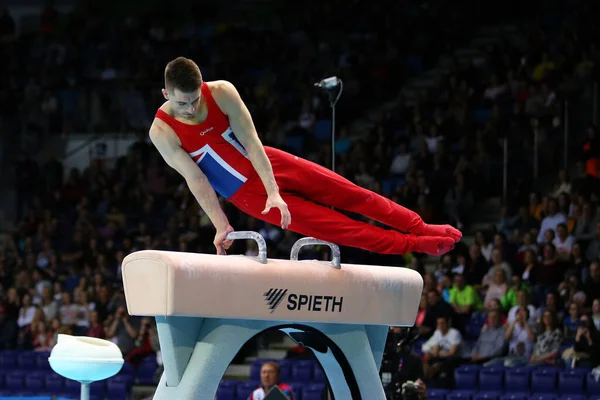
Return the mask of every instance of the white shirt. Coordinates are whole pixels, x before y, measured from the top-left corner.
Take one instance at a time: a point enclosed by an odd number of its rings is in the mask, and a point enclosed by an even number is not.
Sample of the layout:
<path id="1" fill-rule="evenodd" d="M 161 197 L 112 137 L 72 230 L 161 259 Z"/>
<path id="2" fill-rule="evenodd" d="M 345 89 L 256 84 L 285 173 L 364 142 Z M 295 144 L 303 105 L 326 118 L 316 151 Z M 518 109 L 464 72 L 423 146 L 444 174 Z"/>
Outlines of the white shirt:
<path id="1" fill-rule="evenodd" d="M 516 324 L 514 327 L 511 338 L 509 340 L 509 355 L 518 355 L 523 356 L 528 358 L 531 354 L 533 347 L 533 342 L 528 336 L 527 329 Z M 524 354 L 519 354 L 517 348 L 519 343 L 523 343 L 524 347 Z"/>
<path id="2" fill-rule="evenodd" d="M 536 308 L 532 305 L 530 303 L 527 307 L 529 312 L 529 318 L 528 322 L 530 326 L 535 326 L 536 320 Z M 516 318 L 516 314 L 518 310 L 521 306 L 517 305 L 512 307 L 509 311 L 507 318 L 508 323 L 512 324 L 515 320 Z"/>
<path id="3" fill-rule="evenodd" d="M 459 346 L 456 356 L 461 357 L 463 356 L 462 337 L 459 331 L 451 327 L 446 334 L 443 336 L 440 330 L 436 330 L 430 339 L 422 345 L 422 350 L 425 354 L 430 351 L 437 345 L 440 346 L 440 351 L 447 352 L 451 350 L 452 346 L 457 345 Z"/>
<path id="4" fill-rule="evenodd" d="M 563 243 L 558 236 L 553 240 L 553 244 L 556 248 L 557 252 L 566 252 L 570 253 L 572 250 L 575 240 L 573 236 L 569 235 L 565 240 Z"/>
<path id="5" fill-rule="evenodd" d="M 36 311 L 36 307 L 34 306 L 30 306 L 26 308 L 21 307 L 19 311 L 18 324 L 19 327 L 22 328 L 26 326 L 31 324 L 35 315 Z"/>
<path id="6" fill-rule="evenodd" d="M 564 214 L 559 212 L 552 216 L 546 216 L 542 221 L 541 225 L 537 239 L 537 243 L 545 243 L 545 233 L 547 230 L 551 230 L 555 231 L 557 227 L 560 223 L 565 223 L 567 222 L 566 218 Z"/>
<path id="7" fill-rule="evenodd" d="M 410 162 L 411 156 L 410 154 L 397 154 L 393 160 L 390 170 L 391 173 L 396 174 L 404 174 L 406 171 Z"/>

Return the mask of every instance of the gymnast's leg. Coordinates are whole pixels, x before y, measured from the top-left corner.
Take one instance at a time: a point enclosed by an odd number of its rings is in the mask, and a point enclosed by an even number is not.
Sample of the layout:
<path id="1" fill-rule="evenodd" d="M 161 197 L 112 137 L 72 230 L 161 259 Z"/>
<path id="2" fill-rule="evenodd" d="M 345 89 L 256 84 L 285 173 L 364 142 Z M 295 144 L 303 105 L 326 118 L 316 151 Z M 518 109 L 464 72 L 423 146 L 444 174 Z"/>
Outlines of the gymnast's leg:
<path id="1" fill-rule="evenodd" d="M 274 148 L 264 147 L 273 166 L 276 179 L 283 193 L 296 193 L 313 201 L 340 209 L 360 214 L 404 232 L 408 232 L 421 236 L 450 237 L 455 243 L 461 239 L 463 233 L 449 225 L 426 225 L 418 214 L 378 194 L 358 186 L 339 175 L 319 165 Z"/>
<path id="2" fill-rule="evenodd" d="M 419 236 L 412 234 L 404 234 L 395 230 L 388 230 L 363 222 L 354 220 L 334 210 L 298 196 L 284 193 L 282 197 L 287 204 L 292 216 L 292 222 L 288 229 L 297 233 L 345 246 L 354 247 L 383 254 L 398 254 L 402 255 L 411 252 L 418 252 L 438 256 L 450 251 L 454 246 L 454 240 L 446 237 Z M 234 195 L 230 200 L 237 208 L 252 216 L 278 226 L 281 217 L 278 212 L 272 211 L 265 215 L 260 214 L 264 207 L 265 196 L 260 195 L 257 187 L 257 191 L 244 190 L 243 195 Z"/>

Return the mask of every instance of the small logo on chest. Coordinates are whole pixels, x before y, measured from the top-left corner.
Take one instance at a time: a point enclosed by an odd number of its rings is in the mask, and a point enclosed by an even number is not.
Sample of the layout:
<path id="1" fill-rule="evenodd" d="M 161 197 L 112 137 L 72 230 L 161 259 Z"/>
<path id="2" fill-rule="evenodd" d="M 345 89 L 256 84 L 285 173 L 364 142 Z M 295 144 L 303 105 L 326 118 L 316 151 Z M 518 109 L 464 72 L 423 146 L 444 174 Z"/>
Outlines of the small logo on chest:
<path id="1" fill-rule="evenodd" d="M 204 136 L 207 133 L 213 130 L 214 128 L 215 127 L 211 127 L 207 129 L 202 131 L 198 134 L 200 134 L 200 136 Z"/>

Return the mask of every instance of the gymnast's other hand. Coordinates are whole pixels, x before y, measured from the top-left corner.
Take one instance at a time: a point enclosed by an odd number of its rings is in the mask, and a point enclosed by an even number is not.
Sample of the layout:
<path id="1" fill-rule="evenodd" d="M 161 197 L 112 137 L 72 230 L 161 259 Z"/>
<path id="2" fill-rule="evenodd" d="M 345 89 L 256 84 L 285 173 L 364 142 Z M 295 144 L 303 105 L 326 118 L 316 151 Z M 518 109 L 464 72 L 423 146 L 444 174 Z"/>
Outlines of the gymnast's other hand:
<path id="1" fill-rule="evenodd" d="M 234 231 L 234 230 L 229 224 L 225 230 L 217 230 L 213 244 L 216 246 L 217 255 L 227 255 L 226 250 L 228 250 L 232 244 L 234 240 L 227 240 L 226 238 L 228 234 Z"/>
<path id="2" fill-rule="evenodd" d="M 268 196 L 265 208 L 262 212 L 263 215 L 265 215 L 274 207 L 279 209 L 281 214 L 281 228 L 286 229 L 291 223 L 291 215 L 288 209 L 287 205 L 279 193 L 275 193 Z"/>

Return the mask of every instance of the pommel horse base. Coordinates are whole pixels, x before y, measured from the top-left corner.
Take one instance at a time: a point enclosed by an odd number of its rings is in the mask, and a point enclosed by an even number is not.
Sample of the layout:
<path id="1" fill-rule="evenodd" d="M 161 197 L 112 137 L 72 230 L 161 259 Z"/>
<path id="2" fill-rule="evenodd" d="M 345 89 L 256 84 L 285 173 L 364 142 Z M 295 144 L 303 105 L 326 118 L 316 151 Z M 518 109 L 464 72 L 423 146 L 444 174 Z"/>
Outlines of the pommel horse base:
<path id="1" fill-rule="evenodd" d="M 259 257 L 222 256 L 148 250 L 132 253 L 125 258 L 122 265 L 122 274 L 129 315 L 154 316 L 156 320 L 164 367 L 154 398 L 160 400 L 214 399 L 220 382 L 228 366 L 241 347 L 252 337 L 269 328 L 278 328 L 298 342 L 311 349 L 322 366 L 335 400 L 386 400 L 379 375 L 379 371 L 389 326 L 412 326 L 415 321 L 423 285 L 422 277 L 415 271 L 405 268 L 341 264 L 338 245 L 304 237 L 295 243 L 291 252 L 291 260 L 267 259 L 265 240 L 257 232 L 233 232 L 228 239 L 255 239 L 259 246 Z M 328 245 L 332 251 L 332 262 L 298 260 L 299 250 L 306 245 Z"/>

